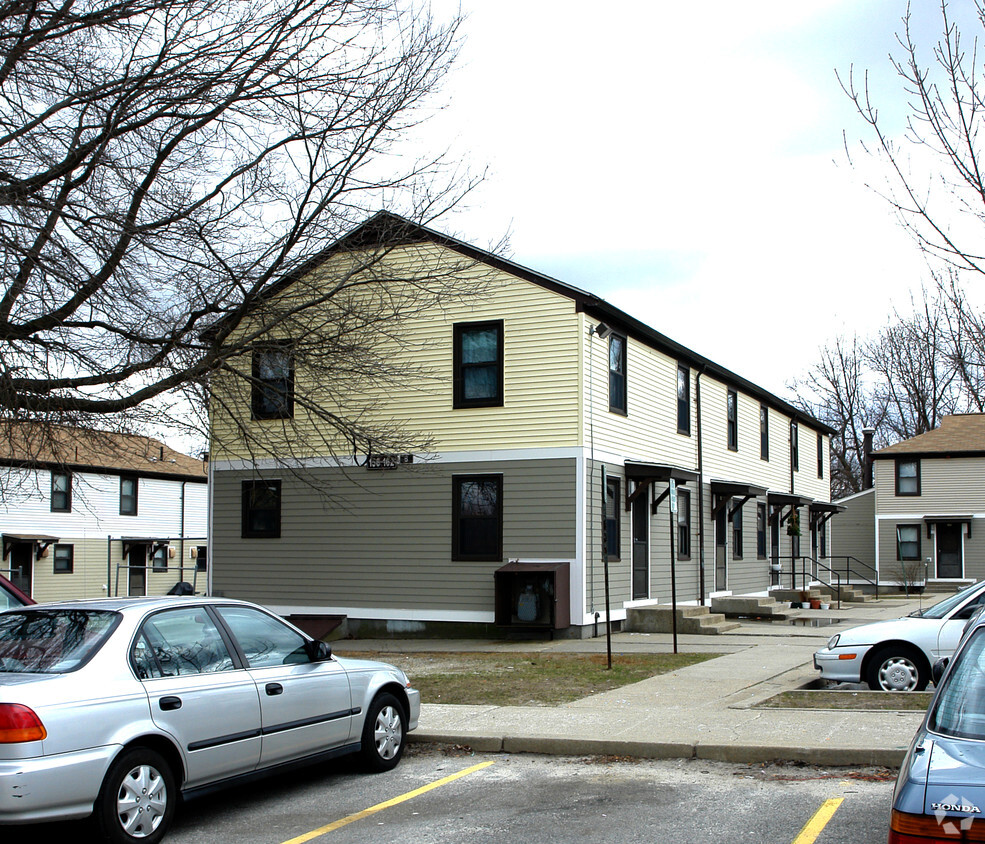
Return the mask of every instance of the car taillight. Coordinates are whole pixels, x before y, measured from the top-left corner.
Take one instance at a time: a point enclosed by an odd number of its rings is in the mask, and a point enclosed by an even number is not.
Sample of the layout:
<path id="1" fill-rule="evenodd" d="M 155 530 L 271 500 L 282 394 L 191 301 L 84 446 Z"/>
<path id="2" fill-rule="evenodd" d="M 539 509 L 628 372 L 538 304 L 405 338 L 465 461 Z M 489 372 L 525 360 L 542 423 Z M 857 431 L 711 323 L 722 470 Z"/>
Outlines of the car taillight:
<path id="1" fill-rule="evenodd" d="M 887 844 L 951 844 L 955 842 L 985 842 L 985 820 L 947 816 L 940 820 L 934 815 L 916 815 L 893 810 L 891 814 L 890 832 Z"/>
<path id="2" fill-rule="evenodd" d="M 0 743 L 15 743 L 37 741 L 45 739 L 47 734 L 44 726 L 33 710 L 26 706 L 19 704 L 0 703 Z"/>

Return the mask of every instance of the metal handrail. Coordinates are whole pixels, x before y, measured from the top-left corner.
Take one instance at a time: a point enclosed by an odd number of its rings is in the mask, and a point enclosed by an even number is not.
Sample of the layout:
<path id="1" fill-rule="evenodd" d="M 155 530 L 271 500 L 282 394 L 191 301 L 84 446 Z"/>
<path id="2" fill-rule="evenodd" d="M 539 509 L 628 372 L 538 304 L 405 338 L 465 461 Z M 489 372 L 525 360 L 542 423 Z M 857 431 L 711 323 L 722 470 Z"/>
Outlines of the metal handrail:
<path id="1" fill-rule="evenodd" d="M 845 573 L 846 579 L 851 580 L 852 578 L 859 579 L 869 584 L 874 587 L 876 599 L 879 597 L 879 574 L 878 569 L 866 563 L 851 555 L 832 555 L 827 558 L 832 561 L 837 560 L 845 560 Z M 867 576 L 858 570 L 858 567 L 872 572 L 872 577 Z"/>

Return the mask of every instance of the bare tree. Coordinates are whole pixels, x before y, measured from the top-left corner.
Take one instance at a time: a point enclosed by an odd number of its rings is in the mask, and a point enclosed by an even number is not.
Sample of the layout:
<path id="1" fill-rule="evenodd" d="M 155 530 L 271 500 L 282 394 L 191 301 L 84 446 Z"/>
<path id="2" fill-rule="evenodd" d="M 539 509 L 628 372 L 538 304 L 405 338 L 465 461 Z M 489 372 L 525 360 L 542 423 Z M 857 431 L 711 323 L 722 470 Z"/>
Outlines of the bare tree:
<path id="1" fill-rule="evenodd" d="M 406 375 L 381 354 L 381 336 L 398 337 L 395 325 L 451 293 L 463 294 L 461 281 L 438 273 L 421 282 L 417 266 L 398 279 L 384 255 L 403 235 L 391 217 L 374 228 L 374 248 L 357 260 L 331 262 L 335 275 L 294 285 L 289 305 L 268 294 L 285 279 L 302 279 L 314 256 L 368 217 L 367 209 L 388 205 L 423 223 L 451 207 L 472 185 L 441 157 L 403 158 L 397 141 L 424 116 L 457 51 L 457 18 L 444 25 L 396 0 L 44 0 L 0 3 L 0 238 L 3 250 L 3 283 L 0 292 L 0 419 L 30 418 L 97 427 L 118 427 L 165 419 L 182 395 L 204 396 L 210 378 L 240 379 L 242 392 L 254 393 L 259 377 L 249 362 L 260 338 L 293 337 L 292 354 L 339 396 L 355 378 L 380 386 Z M 366 451 L 406 443 L 412 432 L 364 424 L 358 410 L 298 389 L 293 400 L 312 403 L 307 412 Z M 405 283 L 400 301 L 380 295 L 353 295 L 370 279 Z M 196 408 L 182 402 L 176 420 Z"/>
<path id="2" fill-rule="evenodd" d="M 794 403 L 835 430 L 831 438 L 830 456 L 832 497 L 836 499 L 861 491 L 863 487 L 863 433 L 866 428 L 874 428 L 880 435 L 879 445 L 886 445 L 883 425 L 885 406 L 878 397 L 858 339 L 840 336 L 820 350 L 820 359 L 808 372 L 806 376 L 790 385 L 795 395 Z"/>

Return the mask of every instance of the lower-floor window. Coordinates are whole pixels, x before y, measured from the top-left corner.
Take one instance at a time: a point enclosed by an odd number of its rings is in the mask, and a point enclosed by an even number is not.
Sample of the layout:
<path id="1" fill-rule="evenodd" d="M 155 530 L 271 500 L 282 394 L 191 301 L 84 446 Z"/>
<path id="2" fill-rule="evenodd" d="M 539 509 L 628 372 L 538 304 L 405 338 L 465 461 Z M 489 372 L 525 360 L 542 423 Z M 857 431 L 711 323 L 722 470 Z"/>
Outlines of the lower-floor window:
<path id="1" fill-rule="evenodd" d="M 620 480 L 616 478 L 606 478 L 606 487 L 605 515 L 606 537 L 606 547 L 607 555 L 610 560 L 619 560 L 621 544 L 620 527 Z"/>
<path id="2" fill-rule="evenodd" d="M 757 557 L 760 559 L 766 559 L 767 555 L 767 505 L 762 503 L 757 503 Z"/>
<path id="3" fill-rule="evenodd" d="M 168 565 L 168 556 L 169 550 L 167 545 L 158 545 L 154 550 L 152 560 L 152 571 L 167 571 Z"/>
<path id="4" fill-rule="evenodd" d="M 734 501 L 730 505 L 736 508 L 732 516 L 733 542 L 733 559 L 741 559 L 743 556 L 743 534 L 742 511 L 742 506 Z"/>
<path id="5" fill-rule="evenodd" d="M 242 485 L 242 522 L 241 529 L 243 538 L 279 538 L 281 534 L 281 480 L 258 481 L 244 481 Z"/>
<path id="6" fill-rule="evenodd" d="M 470 475 L 453 477 L 453 543 L 452 560 L 496 561 L 502 559 L 502 475 Z"/>
<path id="7" fill-rule="evenodd" d="M 921 559 L 921 540 L 920 525 L 897 525 L 897 559 L 901 561 L 913 561 Z"/>
<path id="8" fill-rule="evenodd" d="M 677 489 L 677 504 L 678 510 L 677 514 L 678 530 L 678 558 L 684 560 L 690 559 L 691 551 L 691 520 L 690 491 Z"/>
<path id="9" fill-rule="evenodd" d="M 74 569 L 74 546 L 70 544 L 56 544 L 54 547 L 53 572 L 57 574 L 60 573 L 73 573 Z"/>

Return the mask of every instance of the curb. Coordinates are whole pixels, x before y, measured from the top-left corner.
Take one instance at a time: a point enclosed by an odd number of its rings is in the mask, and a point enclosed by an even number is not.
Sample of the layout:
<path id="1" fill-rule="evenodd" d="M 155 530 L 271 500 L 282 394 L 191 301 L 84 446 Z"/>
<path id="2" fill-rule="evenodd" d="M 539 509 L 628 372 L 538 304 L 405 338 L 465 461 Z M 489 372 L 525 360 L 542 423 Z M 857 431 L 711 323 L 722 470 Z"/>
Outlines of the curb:
<path id="1" fill-rule="evenodd" d="M 784 745 L 705 744 L 700 742 L 641 742 L 583 738 L 530 736 L 500 737 L 419 731 L 407 735 L 408 742 L 467 746 L 479 753 L 529 753 L 564 756 L 627 756 L 644 759 L 700 759 L 738 764 L 766 764 L 774 762 L 792 762 L 829 767 L 850 766 L 872 766 L 899 768 L 908 749 L 841 747 L 799 747 Z"/>

